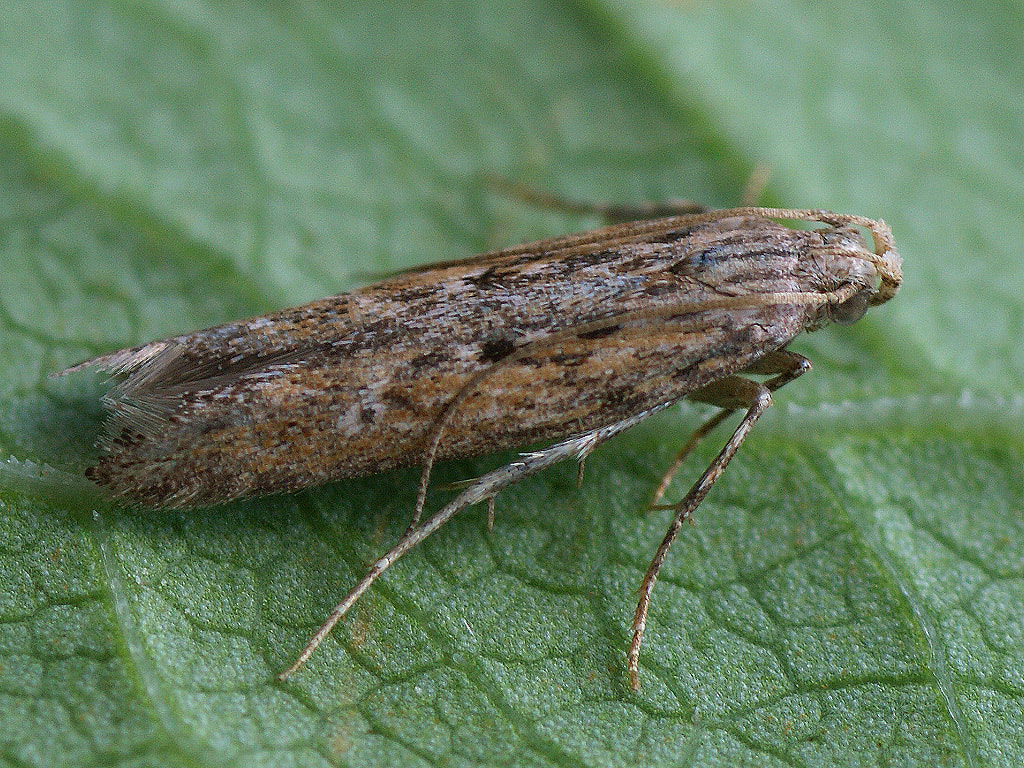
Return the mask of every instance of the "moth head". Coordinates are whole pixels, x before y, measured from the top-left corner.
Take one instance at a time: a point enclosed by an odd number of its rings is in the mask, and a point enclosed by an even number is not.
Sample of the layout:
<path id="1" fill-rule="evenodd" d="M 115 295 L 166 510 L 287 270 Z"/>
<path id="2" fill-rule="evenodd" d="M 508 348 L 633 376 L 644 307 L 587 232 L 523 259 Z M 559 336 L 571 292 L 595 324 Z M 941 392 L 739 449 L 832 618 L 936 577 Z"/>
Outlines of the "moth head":
<path id="1" fill-rule="evenodd" d="M 902 260 L 896 250 L 891 229 L 882 220 L 873 220 L 862 217 L 822 212 L 819 220 L 834 227 L 826 235 L 826 239 L 846 246 L 846 255 L 868 265 L 876 278 L 876 284 L 868 299 L 868 305 L 875 306 L 886 302 L 896 294 L 902 282 Z M 867 229 L 872 235 L 873 249 L 869 250 L 865 241 L 860 236 L 860 229 Z"/>
<path id="2" fill-rule="evenodd" d="M 824 319 L 841 324 L 848 324 L 859 320 L 870 307 L 886 302 L 895 295 L 902 281 L 901 260 L 893 245 L 892 232 L 885 223 L 833 214 L 837 223 L 827 222 L 833 226 L 818 232 L 823 245 L 817 250 L 817 255 L 829 261 L 829 269 L 825 272 L 835 284 L 824 286 L 826 302 L 823 308 Z M 870 249 L 861 232 L 862 227 L 867 228 L 872 234 L 874 248 Z"/>
<path id="3" fill-rule="evenodd" d="M 815 250 L 814 256 L 828 266 L 821 272 L 830 276 L 829 284 L 821 285 L 821 293 L 812 303 L 822 304 L 822 319 L 845 323 L 859 319 L 869 307 L 883 304 L 896 294 L 902 282 L 901 258 L 896 250 L 891 229 L 884 221 L 814 209 L 787 209 L 746 207 L 694 215 L 691 220 L 718 220 L 723 217 L 750 216 L 786 221 L 816 222 L 827 226 L 816 231 L 822 242 Z M 863 231 L 870 232 L 872 242 L 870 247 Z"/>
<path id="4" fill-rule="evenodd" d="M 826 322 L 851 323 L 861 318 L 869 307 L 885 303 L 896 294 L 902 281 L 901 259 L 896 251 L 891 230 L 883 221 L 813 209 L 740 208 L 697 215 L 693 219 L 710 218 L 717 216 L 753 216 L 785 221 L 802 221 L 827 225 L 813 233 L 816 243 L 811 246 L 808 263 L 810 283 L 817 285 L 814 292 L 777 296 L 781 303 L 811 304 L 818 307 L 817 319 L 808 326 L 809 331 Z M 870 231 L 872 243 L 863 235 Z"/>
<path id="5" fill-rule="evenodd" d="M 857 322 L 870 307 L 885 303 L 895 295 L 903 281 L 902 260 L 896 251 L 892 230 L 885 222 L 839 214 L 830 214 L 819 219 L 830 225 L 828 229 L 820 230 L 825 252 L 839 263 L 847 264 L 848 280 L 829 293 L 827 302 L 822 308 L 822 320 L 845 325 Z M 873 249 L 869 248 L 861 233 L 862 228 L 870 231 Z"/>

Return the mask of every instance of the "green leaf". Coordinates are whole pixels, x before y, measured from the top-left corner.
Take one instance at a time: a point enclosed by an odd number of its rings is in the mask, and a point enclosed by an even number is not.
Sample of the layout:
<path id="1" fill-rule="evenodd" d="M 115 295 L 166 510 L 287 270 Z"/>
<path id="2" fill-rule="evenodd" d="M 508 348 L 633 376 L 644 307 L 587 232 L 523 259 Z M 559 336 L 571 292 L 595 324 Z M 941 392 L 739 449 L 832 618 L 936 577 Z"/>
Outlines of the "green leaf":
<path id="1" fill-rule="evenodd" d="M 21 766 L 612 765 L 1019 765 L 1024 759 L 1024 344 L 1024 206 L 1022 11 L 1016 4 L 850 1 L 715 3 L 390 2 L 270 4 L 8 0 L 0 33 L 0 764 Z M 638 693 L 629 691 L 623 665 L 636 589 L 667 523 L 664 513 L 639 514 L 665 465 L 703 414 L 689 405 L 648 422 L 592 456 L 580 490 L 572 466 L 557 467 L 501 496 L 491 532 L 480 509 L 465 512 L 386 574 L 292 681 L 273 682 L 340 596 L 407 524 L 418 473 L 410 470 L 217 509 L 156 514 L 108 507 L 80 477 L 99 426 L 102 383 L 83 375 L 53 381 L 48 375 L 89 355 L 335 293 L 400 268 L 596 224 L 528 205 L 493 188 L 493 176 L 582 201 L 636 202 L 681 197 L 732 206 L 758 162 L 773 169 L 764 201 L 885 217 L 905 257 L 906 284 L 897 298 L 850 328 L 829 328 L 796 343 L 816 370 L 783 391 L 673 549 L 655 591 Z M 469 477 L 509 459 L 508 455 L 442 465 L 438 481 Z M 726 438 L 717 432 L 684 469 L 670 492 L 678 496 Z"/>

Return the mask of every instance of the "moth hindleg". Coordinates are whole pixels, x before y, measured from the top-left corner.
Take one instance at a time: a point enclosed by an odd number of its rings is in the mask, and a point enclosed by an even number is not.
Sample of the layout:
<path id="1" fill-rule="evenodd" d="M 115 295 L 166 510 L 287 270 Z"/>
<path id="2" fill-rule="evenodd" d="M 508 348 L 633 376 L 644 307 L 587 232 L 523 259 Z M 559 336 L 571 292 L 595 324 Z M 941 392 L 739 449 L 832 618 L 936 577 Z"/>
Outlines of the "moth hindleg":
<path id="1" fill-rule="evenodd" d="M 353 606 L 364 592 L 395 562 L 436 531 L 461 510 L 481 502 L 488 502 L 488 519 L 493 519 L 492 500 L 498 493 L 525 478 L 561 461 L 572 458 L 579 461 L 603 443 L 669 406 L 672 402 L 666 402 L 630 417 L 570 438 L 539 451 L 525 454 L 505 465 L 463 484 L 465 488 L 441 509 L 425 521 L 409 528 L 396 544 L 370 566 L 362 578 L 335 608 L 324 623 L 310 639 L 295 661 L 277 677 L 283 682 L 303 665 L 333 628 Z"/>

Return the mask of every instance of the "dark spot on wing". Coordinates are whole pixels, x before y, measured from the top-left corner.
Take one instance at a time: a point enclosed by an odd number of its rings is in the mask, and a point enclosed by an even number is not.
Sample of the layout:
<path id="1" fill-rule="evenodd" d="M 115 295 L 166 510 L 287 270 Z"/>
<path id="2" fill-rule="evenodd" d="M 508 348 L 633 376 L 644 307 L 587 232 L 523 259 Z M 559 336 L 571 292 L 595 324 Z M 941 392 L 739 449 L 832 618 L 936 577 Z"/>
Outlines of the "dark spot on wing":
<path id="1" fill-rule="evenodd" d="M 428 352 L 410 359 L 409 364 L 414 372 L 418 372 L 425 368 L 431 367 L 435 367 L 443 363 L 448 359 L 448 355 L 442 352 Z"/>
<path id="2" fill-rule="evenodd" d="M 506 337 L 499 337 L 485 341 L 482 345 L 480 358 L 482 362 L 497 362 L 512 353 L 515 349 L 515 342 L 514 338 Z"/>
<path id="3" fill-rule="evenodd" d="M 597 339 L 611 336 L 620 330 L 621 326 L 617 324 L 608 327 L 595 329 L 590 331 L 579 333 L 577 338 L 584 339 Z"/>
<path id="4" fill-rule="evenodd" d="M 653 234 L 646 238 L 644 242 L 659 244 L 669 244 L 690 236 L 695 228 L 683 228 L 685 229 L 673 230 L 658 234 Z"/>
<path id="5" fill-rule="evenodd" d="M 464 282 L 477 288 L 485 290 L 489 288 L 502 286 L 507 275 L 502 273 L 506 271 L 497 266 L 491 266 L 478 275 L 465 277 Z"/>

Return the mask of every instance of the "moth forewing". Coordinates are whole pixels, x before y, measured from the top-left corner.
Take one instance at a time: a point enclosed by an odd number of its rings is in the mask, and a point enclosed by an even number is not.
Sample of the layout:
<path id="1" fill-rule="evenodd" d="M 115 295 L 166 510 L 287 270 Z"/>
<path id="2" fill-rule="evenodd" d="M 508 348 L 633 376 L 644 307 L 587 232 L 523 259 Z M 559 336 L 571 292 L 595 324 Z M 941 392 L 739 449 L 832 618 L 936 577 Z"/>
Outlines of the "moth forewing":
<path id="1" fill-rule="evenodd" d="M 412 270 L 345 295 L 101 356 L 84 364 L 106 369 L 120 380 L 105 399 L 113 412 L 97 463 L 86 474 L 115 497 L 157 507 L 200 505 L 277 492 L 418 463 L 424 467 L 411 527 L 339 606 L 284 677 L 304 662 L 338 619 L 390 564 L 466 506 L 490 499 L 511 484 L 563 458 L 583 459 L 594 447 L 685 396 L 746 413 L 729 442 L 675 511 L 672 526 L 645 579 L 628 663 L 632 684 L 637 684 L 637 661 L 650 591 L 678 525 L 691 515 L 771 399 L 770 392 L 809 368 L 805 360 L 783 350 L 796 335 L 831 321 L 849 321 L 895 294 L 901 279 L 899 258 L 885 223 L 825 211 L 742 208 L 620 224 Z M 434 460 L 470 456 L 553 440 L 557 443 L 480 477 L 425 522 L 419 521 Z M 794 230 L 773 219 L 820 221 L 822 229 Z M 742 377 L 744 372 L 772 375 L 763 385 Z M 868 248 L 858 228 L 870 230 L 875 248 Z M 722 419 L 717 415 L 696 437 Z"/>

